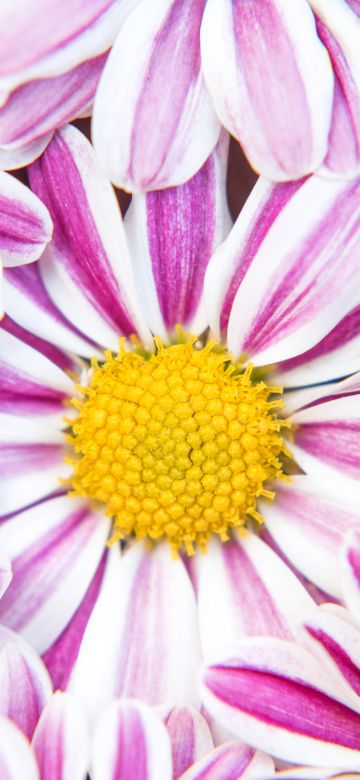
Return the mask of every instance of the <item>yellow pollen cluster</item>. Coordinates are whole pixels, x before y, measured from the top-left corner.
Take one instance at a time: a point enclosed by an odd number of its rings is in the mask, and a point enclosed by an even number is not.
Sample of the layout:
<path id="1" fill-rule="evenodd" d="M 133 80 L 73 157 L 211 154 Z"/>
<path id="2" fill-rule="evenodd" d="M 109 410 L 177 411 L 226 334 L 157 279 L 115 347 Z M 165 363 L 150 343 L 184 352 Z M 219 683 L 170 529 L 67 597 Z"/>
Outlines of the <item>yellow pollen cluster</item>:
<path id="1" fill-rule="evenodd" d="M 89 386 L 80 388 L 84 395 L 84 400 L 72 399 L 78 413 L 69 438 L 77 455 L 73 459 L 72 493 L 101 501 L 108 515 L 113 517 L 113 541 L 135 534 L 136 538 L 167 539 L 174 550 L 184 549 L 191 555 L 196 544 L 204 550 L 211 535 L 216 533 L 223 540 L 228 539 L 229 528 L 243 528 L 249 516 L 262 521 L 255 504 L 259 496 L 274 498 L 274 493 L 264 488 L 264 482 L 282 475 L 280 455 L 285 450 L 280 428 L 288 423 L 275 417 L 281 402 L 268 398 L 280 390 L 252 380 L 252 370 L 231 362 L 231 357 L 213 341 L 198 350 L 195 339 L 165 348 L 156 338 L 157 353 L 149 355 L 126 351 L 123 345 L 117 357 L 106 352 L 106 362 L 100 366 L 94 359 Z"/>

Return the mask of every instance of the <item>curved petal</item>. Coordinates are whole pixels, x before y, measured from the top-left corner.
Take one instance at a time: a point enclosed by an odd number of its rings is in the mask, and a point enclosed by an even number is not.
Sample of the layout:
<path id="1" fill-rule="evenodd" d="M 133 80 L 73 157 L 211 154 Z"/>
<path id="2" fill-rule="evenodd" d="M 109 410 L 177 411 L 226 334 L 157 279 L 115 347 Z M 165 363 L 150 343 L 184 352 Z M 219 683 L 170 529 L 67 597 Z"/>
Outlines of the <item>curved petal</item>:
<path id="1" fill-rule="evenodd" d="M 198 601 L 200 636 L 205 657 L 222 645 L 232 642 L 247 636 L 267 635 L 291 639 L 298 633 L 296 619 L 299 613 L 311 607 L 312 600 L 300 583 L 288 568 L 272 550 L 251 532 L 226 544 L 212 541 L 206 555 L 197 554 Z"/>
<path id="2" fill-rule="evenodd" d="M 189 703 L 196 706 L 200 704 L 197 684 L 200 656 L 195 599 L 188 576 L 181 560 L 173 560 L 169 547 L 159 544 L 150 552 L 138 541 L 120 560 L 117 546 L 112 548 L 101 590 L 86 629 L 76 662 L 69 681 L 69 688 L 81 701 L 89 718 L 95 720 L 101 710 L 116 696 L 132 696 L 151 704 L 180 704 Z M 100 669 L 102 674 L 93 674 L 94 669 Z M 113 594 L 119 594 L 115 606 Z"/>
<path id="3" fill-rule="evenodd" d="M 160 719 L 153 709 L 135 700 L 124 699 L 113 703 L 104 713 L 100 719 L 94 735 L 93 754 L 91 773 L 92 780 L 118 780 L 118 778 L 128 778 L 132 780 L 172 780 L 172 768 L 170 742 L 165 728 Z"/>
<path id="4" fill-rule="evenodd" d="M 4 106 L 0 110 L 0 147 L 10 150 L 15 150 L 31 143 L 60 127 L 75 117 L 83 115 L 91 107 L 102 71 L 108 54 L 104 53 L 79 65 L 59 76 L 32 81 L 21 86 L 12 93 Z"/>
<path id="5" fill-rule="evenodd" d="M 346 479 L 295 475 L 289 485 L 282 485 L 278 488 L 275 502 L 264 507 L 265 522 L 272 536 L 279 547 L 302 574 L 323 590 L 336 598 L 341 598 L 342 594 L 339 578 L 340 566 L 338 555 L 342 540 L 347 531 L 359 529 L 360 519 L 359 487 L 354 481 Z"/>
<path id="6" fill-rule="evenodd" d="M 203 284 L 206 267 L 213 252 L 224 239 L 230 229 L 231 222 L 226 199 L 226 174 L 228 143 L 228 136 L 224 133 L 214 151 L 200 170 L 185 184 L 160 191 L 135 195 L 126 214 L 125 227 L 135 268 L 135 277 L 138 281 L 139 296 L 145 308 L 147 321 L 152 331 L 166 340 L 176 325 L 180 324 L 190 332 L 200 334 L 208 325 L 203 298 Z"/>
<path id="7" fill-rule="evenodd" d="M 11 721 L 4 717 L 0 719 L 0 757 L 2 776 L 2 780 L 25 780 L 40 780 L 37 765 L 34 754 L 27 740 L 22 733 Z"/>
<path id="8" fill-rule="evenodd" d="M 95 512 L 86 502 L 66 496 L 61 496 L 44 502 L 25 511 L 0 526 L 0 548 L 6 552 L 12 560 L 13 576 L 11 584 L 0 602 L 0 621 L 17 631 L 42 654 L 59 636 L 80 604 L 101 559 L 109 530 L 109 521 L 99 512 Z"/>
<path id="9" fill-rule="evenodd" d="M 241 780 L 242 777 L 247 780 L 256 779 L 263 777 L 269 778 L 274 766 L 272 759 L 264 754 L 254 750 L 248 746 L 238 741 L 232 741 L 225 743 L 214 750 L 197 762 L 182 775 L 181 780 L 219 780 L 219 778 L 223 778 L 227 780 Z"/>
<path id="10" fill-rule="evenodd" d="M 0 149 L 0 170 L 5 170 L 9 171 L 21 168 L 31 163 L 40 156 L 48 144 L 53 134 L 49 133 L 19 148 L 15 149 L 4 147 Z"/>
<path id="11" fill-rule="evenodd" d="M 251 0 L 245 3 L 241 0 L 220 3 L 215 0 L 208 0 L 201 31 L 202 61 L 205 79 L 220 119 L 227 129 L 240 141 L 253 167 L 268 178 L 277 181 L 296 179 L 317 169 L 325 156 L 330 125 L 333 93 L 333 76 L 328 54 L 317 36 L 313 16 L 307 2 L 300 0 L 290 5 L 284 0 L 261 3 Z"/>
<path id="12" fill-rule="evenodd" d="M 57 691 L 49 701 L 43 711 L 33 737 L 32 744 L 39 767 L 41 780 L 48 780 L 52 778 L 61 778 L 61 780 L 83 780 L 88 770 L 90 754 L 90 746 L 85 717 L 77 701 L 70 694 Z"/>
<path id="13" fill-rule="evenodd" d="M 0 554 L 0 600 L 3 595 L 7 589 L 11 581 L 12 577 L 12 572 L 11 563 L 8 557 L 1 553 Z"/>
<path id="14" fill-rule="evenodd" d="M 220 132 L 220 123 L 216 116 L 202 77 L 200 58 L 200 28 L 205 0 L 153 0 L 150 14 L 147 0 L 140 0 L 137 7 L 122 27 L 110 55 L 95 99 L 93 125 L 94 144 L 104 169 L 111 180 L 118 186 L 131 192 L 159 189 L 183 183 L 199 170 L 215 146 Z"/>
<path id="15" fill-rule="evenodd" d="M 360 690 L 360 631 L 341 617 L 330 612 L 325 609 L 319 607 L 304 615 L 301 621 L 307 644 L 311 652 L 319 658 L 320 662 L 327 665 L 331 673 L 336 675 L 340 684 L 347 685 L 359 696 Z"/>
<path id="16" fill-rule="evenodd" d="M 102 173 L 91 145 L 82 133 L 69 124 L 56 134 L 40 160 L 32 165 L 29 171 L 31 186 L 48 207 L 54 223 L 54 231 L 52 244 L 45 253 L 40 267 L 44 283 L 56 305 L 73 325 L 97 343 L 102 343 L 117 350 L 118 338 L 121 334 L 128 336 L 138 331 L 141 336 L 147 337 L 148 331 L 142 320 L 141 308 L 136 297 L 133 275 L 117 201 L 111 185 Z"/>
<path id="17" fill-rule="evenodd" d="M 203 716 L 194 708 L 188 705 L 165 708 L 166 709 L 161 711 L 161 716 L 169 734 L 171 743 L 172 754 L 173 780 L 177 780 L 186 770 L 210 751 L 213 749 L 213 742 L 208 724 Z"/>
<path id="18" fill-rule="evenodd" d="M 50 697 L 52 692 L 50 678 L 44 665 L 31 646 L 11 631 L 4 627 L 0 627 L 0 675 L 1 679 L 0 698 L 0 712 L 12 720 L 30 740 L 43 709 Z"/>
<path id="19" fill-rule="evenodd" d="M 227 648 L 227 653 L 217 657 L 203 672 L 203 693 L 204 703 L 211 713 L 241 739 L 284 760 L 345 769 L 357 769 L 360 760 L 359 735 L 360 719 L 358 697 L 346 693 L 307 650 L 294 644 L 278 639 L 259 638 L 243 641 Z"/>
<path id="20" fill-rule="evenodd" d="M 210 322 L 216 333 L 228 323 L 227 339 L 229 348 L 234 354 L 249 353 L 256 362 L 262 364 L 278 362 L 304 352 L 329 333 L 340 320 L 359 303 L 358 280 L 359 273 L 358 252 L 360 241 L 360 179 L 350 182 L 327 180 L 314 176 L 300 182 L 274 186 L 260 181 L 256 186 L 228 238 L 217 251 L 208 267 L 206 285 L 207 303 Z"/>
<path id="21" fill-rule="evenodd" d="M 14 177 L 4 172 L 0 172 L 0 253 L 2 262 L 4 266 L 20 265 L 34 261 L 40 256 L 51 239 L 52 233 L 52 222 L 48 211 L 42 202 L 23 184 Z"/>
<path id="22" fill-rule="evenodd" d="M 136 3 L 136 0 L 93 0 L 90 4 L 85 0 L 74 0 L 70 7 L 57 0 L 35 0 L 30 4 L 25 0 L 20 0 L 15 10 L 12 0 L 4 0 L 1 5 L 0 14 L 0 24 L 2 32 L 2 47 L 0 61 L 0 90 L 6 92 L 14 89 L 21 84 L 36 79 L 55 76 L 108 49 L 127 14 Z M 35 19 L 39 20 L 37 24 L 33 24 Z"/>
<path id="23" fill-rule="evenodd" d="M 342 596 L 347 606 L 360 624 L 360 533 L 356 532 L 349 532 L 346 536 L 341 551 Z"/>
<path id="24" fill-rule="evenodd" d="M 319 173 L 352 178 L 360 175 L 360 63 L 358 42 L 360 34 L 360 11 L 344 0 L 310 0 L 317 17 L 316 22 L 318 35 L 326 47 L 331 59 L 335 80 L 333 109 L 327 154 Z"/>

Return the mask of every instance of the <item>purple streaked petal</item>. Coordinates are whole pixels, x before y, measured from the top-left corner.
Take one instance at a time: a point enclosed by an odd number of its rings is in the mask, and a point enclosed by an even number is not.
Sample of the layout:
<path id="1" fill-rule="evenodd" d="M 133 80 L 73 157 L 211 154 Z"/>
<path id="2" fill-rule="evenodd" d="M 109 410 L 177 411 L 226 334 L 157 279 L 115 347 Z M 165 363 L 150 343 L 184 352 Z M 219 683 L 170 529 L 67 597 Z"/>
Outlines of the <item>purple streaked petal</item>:
<path id="1" fill-rule="evenodd" d="M 292 483 L 278 487 L 275 503 L 264 506 L 266 525 L 275 541 L 280 548 L 301 573 L 323 590 L 336 598 L 342 598 L 341 584 L 339 576 L 340 566 L 338 555 L 342 540 L 347 531 L 360 529 L 360 511 L 359 488 L 355 481 L 333 476 L 328 477 L 297 475 L 292 477 Z"/>
<path id="2" fill-rule="evenodd" d="M 52 222 L 48 210 L 40 200 L 23 184 L 14 177 L 4 172 L 0 172 L 0 252 L 2 263 L 6 266 L 19 265 L 32 262 L 40 256 L 51 239 L 52 233 Z"/>
<path id="3" fill-rule="evenodd" d="M 359 51 L 358 42 L 360 31 L 360 22 L 358 6 L 352 10 L 350 4 L 345 0 L 338 2 L 323 2 L 323 0 L 311 0 L 311 4 L 317 17 L 316 24 L 319 37 L 326 47 L 331 59 L 335 80 L 332 120 L 328 142 L 328 151 L 320 171 L 320 173 L 351 178 L 358 176 L 360 172 L 360 98 Z"/>
<path id="4" fill-rule="evenodd" d="M 69 681 L 69 688 L 82 703 L 89 718 L 94 721 L 103 708 L 117 696 L 131 696 L 154 705 L 167 703 L 171 705 L 188 703 L 198 707 L 200 702 L 197 688 L 200 654 L 195 597 L 182 560 L 174 560 L 167 545 L 158 544 L 150 553 L 139 541 L 121 557 L 119 551 L 115 546 L 111 549 L 102 586 L 84 635 L 77 659 Z M 104 670 L 101 676 L 92 674 L 93 665 Z M 114 611 L 114 593 L 121 594 Z"/>
<path id="5" fill-rule="evenodd" d="M 220 126 L 202 77 L 200 58 L 200 28 L 205 0 L 194 3 L 190 0 L 152 0 L 152 14 L 148 14 L 148 0 L 140 0 L 137 7 L 122 27 L 108 60 L 97 93 L 94 108 L 93 131 L 94 144 L 102 164 L 111 181 L 129 191 L 154 190 L 181 184 L 197 172 L 215 147 L 220 131 Z"/>
<path id="6" fill-rule="evenodd" d="M 244 777 L 249 780 L 262 777 L 269 778 L 274 769 L 274 765 L 272 759 L 264 754 L 254 750 L 248 746 L 238 741 L 231 741 L 223 744 L 218 747 L 191 767 L 182 775 L 181 780 L 218 780 L 221 778 L 228 780 L 239 780 Z"/>
<path id="7" fill-rule="evenodd" d="M 360 305 L 351 310 L 326 336 L 313 347 L 300 355 L 283 362 L 278 366 L 276 374 L 278 382 L 284 386 L 292 386 L 307 385 L 325 382 L 346 376 L 359 369 L 360 361 Z"/>
<path id="8" fill-rule="evenodd" d="M 25 0 L 15 10 L 11 0 L 5 0 L 1 5 L 0 18 L 2 33 L 2 47 L 0 59 L 0 89 L 6 92 L 14 89 L 19 85 L 35 79 L 52 77 L 64 72 L 108 49 L 113 42 L 117 32 L 123 21 L 137 0 L 130 0 L 125 3 L 121 0 L 95 0 L 89 4 L 86 0 L 74 0 L 70 9 L 57 0 L 34 0 L 30 7 Z M 38 20 L 38 24 L 33 24 L 34 17 Z"/>
<path id="9" fill-rule="evenodd" d="M 0 699 L 0 712 L 12 720 L 30 740 L 31 739 L 41 713 L 52 692 L 51 682 L 45 666 L 32 647 L 11 631 L 4 627 L 0 627 L 0 674 L 1 678 Z"/>
<path id="10" fill-rule="evenodd" d="M 8 557 L 0 553 L 0 600 L 3 595 L 7 589 L 11 581 L 12 577 L 12 572 L 11 563 Z"/>
<path id="11" fill-rule="evenodd" d="M 318 607 L 303 617 L 301 621 L 309 650 L 318 657 L 321 663 L 325 663 L 328 667 L 330 672 L 337 675 L 341 684 L 349 685 L 358 697 L 360 693 L 360 631 L 345 619 L 326 610 Z"/>
<path id="12" fill-rule="evenodd" d="M 85 718 L 80 706 L 70 694 L 57 691 L 45 706 L 33 737 L 32 744 L 39 767 L 41 780 L 57 779 L 62 780 L 82 780 L 86 775 L 89 766 L 90 750 L 89 740 Z"/>
<path id="13" fill-rule="evenodd" d="M 296 762 L 347 769 L 355 769 L 359 766 L 360 754 L 360 742 L 359 735 L 360 719 L 358 699 L 354 694 L 347 695 L 346 688 L 341 686 L 313 655 L 302 647 L 279 639 L 256 638 L 252 640 L 245 640 L 227 648 L 226 653 L 214 659 L 203 673 L 203 696 L 205 705 L 216 718 L 242 739 L 254 747 L 259 747 L 286 761 Z"/>
<path id="14" fill-rule="evenodd" d="M 0 767 L 2 780 L 35 780 L 39 780 L 39 775 L 36 760 L 33 752 L 28 741 L 17 727 L 8 718 L 0 717 Z"/>
<path id="15" fill-rule="evenodd" d="M 231 223 L 226 200 L 226 174 L 228 143 L 228 136 L 224 133 L 214 151 L 200 170 L 185 184 L 159 191 L 135 195 L 126 214 L 125 225 L 139 289 L 139 293 L 147 314 L 147 319 L 152 331 L 166 338 L 179 322 L 191 332 L 201 333 L 208 324 L 203 299 L 203 284 L 205 271 L 210 258 L 216 248 L 224 239 L 230 229 Z"/>
<path id="16" fill-rule="evenodd" d="M 226 305 L 231 307 L 228 325 L 228 347 L 234 354 L 249 353 L 259 363 L 273 363 L 290 358 L 311 348 L 336 326 L 358 303 L 358 248 L 360 244 L 360 179 L 350 182 L 327 180 L 314 176 L 295 184 L 278 185 L 274 189 L 260 180 L 228 238 L 214 255 L 207 272 L 207 301 L 211 325 L 218 333 L 223 303 L 227 298 L 227 286 L 231 289 L 231 278 L 236 276 L 235 289 Z M 256 252 L 250 250 L 251 263 L 244 251 L 258 220 L 263 220 L 259 227 L 261 242 L 256 238 Z M 225 278 L 217 290 L 219 273 L 216 269 L 224 266 Z M 338 284 L 339 272 L 342 279 L 341 290 Z"/>
<path id="17" fill-rule="evenodd" d="M 222 645 L 247 636 L 268 635 L 291 639 L 298 634 L 296 616 L 304 610 L 311 608 L 312 600 L 293 574 L 275 553 L 255 535 L 251 534 L 224 544 L 212 541 L 207 555 L 197 554 L 199 626 L 203 651 L 206 656 Z"/>
<path id="18" fill-rule="evenodd" d="M 32 81 L 21 86 L 11 94 L 5 105 L 0 110 L 0 148 L 15 149 L 30 143 L 62 126 L 75 117 L 83 114 L 92 104 L 100 77 L 107 57 L 106 53 L 83 63 L 61 75 L 54 78 Z"/>
<path id="19" fill-rule="evenodd" d="M 43 280 L 50 295 L 60 310 L 75 327 L 95 341 L 117 349 L 119 334 L 128 336 L 137 331 L 147 336 L 148 331 L 142 320 L 141 308 L 136 297 L 133 274 L 116 197 L 110 184 L 101 171 L 90 143 L 76 128 L 68 125 L 56 134 L 41 159 L 29 168 L 30 185 L 48 207 L 54 223 L 53 242 L 45 253 L 40 267 Z M 137 319 L 141 327 L 134 323 Z"/>
<path id="20" fill-rule="evenodd" d="M 53 134 L 49 133 L 19 148 L 15 149 L 0 148 L 0 170 L 12 171 L 25 166 L 32 162 L 40 156 L 48 144 Z"/>
<path id="21" fill-rule="evenodd" d="M 100 719 L 94 735 L 93 754 L 91 769 L 91 777 L 95 780 L 116 780 L 128 778 L 132 780 L 172 780 L 172 767 L 170 741 L 165 727 L 154 710 L 138 701 L 125 699 L 113 703 L 104 713 Z"/>
<path id="22" fill-rule="evenodd" d="M 15 631 L 19 631 L 41 654 L 57 639 L 73 616 L 84 596 L 102 557 L 109 529 L 109 522 L 100 512 L 96 512 L 84 501 L 61 495 L 44 502 L 10 519 L 0 527 L 0 546 L 12 560 L 13 576 L 11 584 L 0 602 L 0 620 Z"/>
<path id="23" fill-rule="evenodd" d="M 201 48 L 204 76 L 218 114 L 225 127 L 240 141 L 253 167 L 271 180 L 282 181 L 298 178 L 317 169 L 325 156 L 330 125 L 333 94 L 333 75 L 329 57 L 316 32 L 313 15 L 307 2 L 302 0 L 290 6 L 285 0 L 274 0 L 264 3 L 236 1 L 230 4 L 208 0 L 201 30 Z"/>
<path id="24" fill-rule="evenodd" d="M 341 552 L 342 595 L 347 606 L 354 615 L 357 621 L 360 622 L 360 532 L 347 533 Z"/>
<path id="25" fill-rule="evenodd" d="M 59 491 L 60 485 L 60 478 L 65 478 L 69 476 L 69 468 L 64 462 L 64 448 L 62 444 L 41 443 L 33 444 L 4 444 L 0 443 L 0 517 L 4 517 L 13 512 L 18 511 L 31 504 Z M 19 418 L 20 429 L 26 422 L 26 418 Z M 0 423 L 2 423 L 4 416 L 0 414 Z"/>
<path id="26" fill-rule="evenodd" d="M 188 768 L 212 750 L 213 746 L 213 742 L 208 724 L 202 715 L 195 709 L 189 705 L 167 708 L 161 712 L 162 719 L 166 727 L 170 737 L 172 753 L 173 780 L 177 780 Z"/>

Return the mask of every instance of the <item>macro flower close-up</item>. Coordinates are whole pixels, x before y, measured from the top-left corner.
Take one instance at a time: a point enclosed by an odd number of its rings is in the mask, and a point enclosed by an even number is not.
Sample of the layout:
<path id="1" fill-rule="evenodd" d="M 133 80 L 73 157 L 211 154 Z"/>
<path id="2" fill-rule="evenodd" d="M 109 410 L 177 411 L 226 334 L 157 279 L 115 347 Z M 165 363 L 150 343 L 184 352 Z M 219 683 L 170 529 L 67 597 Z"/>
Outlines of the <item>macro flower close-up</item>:
<path id="1" fill-rule="evenodd" d="M 4 0 L 0 10 L 0 483 L 0 780 L 356 780 L 360 775 L 360 8 L 359 0 L 76 0 L 72 4 L 55 0 Z"/>

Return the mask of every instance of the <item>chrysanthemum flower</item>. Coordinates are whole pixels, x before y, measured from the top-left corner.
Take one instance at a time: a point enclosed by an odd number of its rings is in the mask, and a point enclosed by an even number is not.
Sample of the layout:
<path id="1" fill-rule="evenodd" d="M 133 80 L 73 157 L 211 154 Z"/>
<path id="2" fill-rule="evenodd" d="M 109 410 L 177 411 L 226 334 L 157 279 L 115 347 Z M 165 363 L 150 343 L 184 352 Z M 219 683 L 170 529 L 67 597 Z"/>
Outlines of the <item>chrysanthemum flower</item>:
<path id="1" fill-rule="evenodd" d="M 58 133 L 29 173 L 32 188 L 49 209 L 54 225 L 53 241 L 37 264 L 5 272 L 7 316 L 1 330 L 1 443 L 2 473 L 1 514 L 9 518 L 0 527 L 0 546 L 12 559 L 14 578 L 0 605 L 1 622 L 22 634 L 43 656 L 56 684 L 76 692 L 92 718 L 116 696 L 131 696 L 152 704 L 201 704 L 197 683 L 202 654 L 213 652 L 220 643 L 260 635 L 296 641 L 298 613 L 313 602 L 291 570 L 291 565 L 334 598 L 341 598 L 338 555 L 345 531 L 359 528 L 358 457 L 352 446 L 358 425 L 358 378 L 286 393 L 284 407 L 280 405 L 280 388 L 314 384 L 351 373 L 358 361 L 359 263 L 359 180 L 348 183 L 312 177 L 293 184 L 272 185 L 260 179 L 226 241 L 213 253 L 230 227 L 224 189 L 226 150 L 223 140 L 198 174 L 183 187 L 134 197 L 126 219 L 126 241 L 112 187 L 100 172 L 91 146 L 76 129 L 69 127 Z M 322 677 L 318 684 L 316 719 L 333 710 L 340 694 Z M 307 742 L 302 737 L 303 721 L 293 735 L 299 746 L 310 746 L 302 761 L 324 764 L 316 728 Z M 358 745 L 349 745 L 338 728 L 330 752 L 330 766 L 338 766 L 343 748 L 350 761 L 358 760 Z M 280 726 L 271 730 L 274 754 L 290 760 Z M 237 736 L 256 746 L 258 739 L 244 722 Z M 341 715 L 357 719 L 347 699 Z M 296 689 L 290 687 L 287 709 L 295 702 Z M 125 542 L 106 549 L 109 536 Z M 316 685 L 317 670 L 311 666 L 310 687 Z M 206 326 L 210 325 L 216 342 L 207 340 Z M 287 438 L 289 411 L 292 438 Z"/>
<path id="2" fill-rule="evenodd" d="M 94 144 L 107 175 L 117 185 L 129 191 L 154 190 L 182 183 L 196 173 L 215 146 L 220 132 L 220 122 L 238 139 L 254 169 L 274 181 L 292 180 L 319 169 L 320 174 L 352 178 L 360 174 L 360 56 L 359 52 L 360 12 L 357 0 L 273 0 L 266 2 L 235 0 L 140 0 L 121 28 L 102 75 L 94 106 L 93 129 Z"/>
<path id="3" fill-rule="evenodd" d="M 105 63 L 108 52 L 125 17 L 134 7 L 136 0 L 75 0 L 69 4 L 55 0 L 20 0 L 16 4 L 9 0 L 3 0 L 0 9 L 1 46 L 0 67 L 0 168 L 11 169 L 20 167 L 35 159 L 47 145 L 55 129 L 73 118 L 90 114 L 97 85 Z"/>

